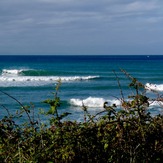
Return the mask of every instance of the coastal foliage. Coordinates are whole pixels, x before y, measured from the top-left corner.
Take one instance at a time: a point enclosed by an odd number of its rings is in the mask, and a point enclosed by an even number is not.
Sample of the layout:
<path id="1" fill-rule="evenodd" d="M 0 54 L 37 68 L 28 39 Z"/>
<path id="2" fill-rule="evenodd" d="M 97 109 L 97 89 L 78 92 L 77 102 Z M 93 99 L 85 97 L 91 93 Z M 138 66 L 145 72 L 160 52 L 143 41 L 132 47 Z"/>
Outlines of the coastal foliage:
<path id="1" fill-rule="evenodd" d="M 46 112 L 42 110 L 42 114 L 38 115 L 33 115 L 33 105 L 24 106 L 20 103 L 21 108 L 15 115 L 11 115 L 8 108 L 2 105 L 1 107 L 7 111 L 7 115 L 0 120 L 0 162 L 42 162 L 55 163 L 82 162 L 80 163 L 91 162 L 97 163 L 104 162 L 128 162 L 132 163 L 139 162 L 159 162 L 163 161 L 163 115 L 152 116 L 148 110 L 150 99 L 146 95 L 146 91 L 144 85 L 123 70 L 122 70 L 126 77 L 130 79 L 129 87 L 134 91 L 134 94 L 128 96 L 127 101 L 124 97 L 118 77 L 116 76 L 121 95 L 120 102 L 121 100 L 121 106 L 117 106 L 114 103 L 112 106 L 108 106 L 106 101 L 104 104 L 104 110 L 94 115 L 90 114 L 87 107 L 82 105 L 84 121 L 82 122 L 64 120 L 64 118 L 70 114 L 66 112 L 60 115 L 57 111 L 62 104 L 58 95 L 58 92 L 61 82 L 59 81 L 54 94 L 54 98 L 43 101 L 49 106 L 49 110 Z M 20 124 L 17 120 L 26 113 L 28 122 Z M 43 116 L 49 116 L 49 124 L 44 123 L 36 117 Z M 158 94 L 154 100 L 162 100 Z M 11 95 L 5 94 L 10 97 L 14 99 Z M 19 102 L 16 98 L 15 100 L 19 103 Z"/>

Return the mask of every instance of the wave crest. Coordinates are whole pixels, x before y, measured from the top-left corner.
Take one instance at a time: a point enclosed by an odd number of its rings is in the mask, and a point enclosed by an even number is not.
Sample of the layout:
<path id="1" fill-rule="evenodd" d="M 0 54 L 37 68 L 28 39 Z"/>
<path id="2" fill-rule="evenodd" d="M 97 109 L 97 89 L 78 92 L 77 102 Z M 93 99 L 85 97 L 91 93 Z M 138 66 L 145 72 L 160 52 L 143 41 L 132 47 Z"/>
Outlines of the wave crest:
<path id="1" fill-rule="evenodd" d="M 95 108 L 100 107 L 98 108 L 103 108 L 104 102 L 105 102 L 107 101 L 109 106 L 110 105 L 114 105 L 112 104 L 120 105 L 120 101 L 118 100 L 112 99 L 114 100 L 108 100 L 104 99 L 104 98 L 93 97 L 89 97 L 83 100 L 81 99 L 73 99 L 75 98 L 70 99 L 70 104 L 75 106 L 79 106 L 82 107 L 83 105 L 88 107 Z"/>
<path id="2" fill-rule="evenodd" d="M 69 103 L 74 106 L 82 107 L 83 105 L 90 108 L 103 108 L 104 103 L 107 102 L 108 104 L 106 105 L 111 106 L 114 104 L 117 106 L 121 106 L 121 101 L 117 99 L 106 100 L 106 99 L 98 97 L 91 97 L 91 96 L 87 98 L 82 100 L 83 99 L 78 99 L 74 98 L 70 99 Z M 157 107 L 156 106 L 158 107 L 163 106 L 163 102 L 162 100 L 160 101 L 156 100 L 154 101 L 150 101 L 149 99 L 149 108 L 153 107 L 153 106 Z"/>
<path id="3" fill-rule="evenodd" d="M 21 74 L 23 70 L 22 68 L 22 70 L 14 69 L 3 69 L 2 72 L 2 76 L 17 76 Z"/>
<path id="4" fill-rule="evenodd" d="M 57 76 L 12 76 L 14 75 L 5 76 L 1 75 L 3 76 L 0 76 L 0 86 L 4 87 L 11 86 L 37 86 L 49 84 L 54 82 L 58 82 L 56 81 L 61 80 L 61 82 L 72 82 L 76 81 L 89 80 L 94 79 L 99 77 L 97 76 L 71 76 L 73 77 L 69 76 L 68 77 L 66 76 L 61 76 L 63 77 Z"/>
<path id="5" fill-rule="evenodd" d="M 145 85 L 145 89 L 152 91 L 163 91 L 163 84 L 156 84 L 146 83 Z"/>

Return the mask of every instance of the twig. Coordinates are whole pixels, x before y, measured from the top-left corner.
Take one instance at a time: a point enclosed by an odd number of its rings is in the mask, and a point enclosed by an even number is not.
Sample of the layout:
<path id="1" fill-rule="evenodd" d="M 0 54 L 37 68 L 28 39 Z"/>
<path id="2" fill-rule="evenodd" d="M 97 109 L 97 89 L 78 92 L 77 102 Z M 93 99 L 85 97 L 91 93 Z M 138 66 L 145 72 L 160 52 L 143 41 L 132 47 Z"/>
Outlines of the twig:
<path id="1" fill-rule="evenodd" d="M 14 97 L 7 93 L 1 90 L 0 91 L 0 92 L 6 95 L 17 102 L 24 110 L 26 113 L 31 124 L 33 125 L 33 123 L 28 112 L 28 111 L 21 102 Z"/>

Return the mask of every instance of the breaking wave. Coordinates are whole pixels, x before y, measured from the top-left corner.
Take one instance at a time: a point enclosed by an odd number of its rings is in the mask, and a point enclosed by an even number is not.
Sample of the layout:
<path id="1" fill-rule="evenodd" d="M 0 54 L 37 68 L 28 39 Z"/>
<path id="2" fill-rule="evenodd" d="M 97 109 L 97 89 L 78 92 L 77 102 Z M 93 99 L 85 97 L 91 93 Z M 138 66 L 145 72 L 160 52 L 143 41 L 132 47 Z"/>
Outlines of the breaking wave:
<path id="1" fill-rule="evenodd" d="M 48 72 L 44 70 L 38 70 L 32 69 L 28 69 L 24 68 L 26 69 L 3 69 L 1 73 L 2 76 L 49 76 L 50 72 Z"/>
<path id="2" fill-rule="evenodd" d="M 111 106 L 114 104 L 117 106 L 121 106 L 121 101 L 117 99 L 108 100 L 103 98 L 97 97 L 88 97 L 88 98 L 81 100 L 83 99 L 76 99 L 74 98 L 70 99 L 70 104 L 74 106 L 82 107 L 83 105 L 87 107 L 94 108 L 103 108 L 104 103 L 107 102 L 108 104 L 106 105 Z M 163 101 L 149 101 L 150 106 L 148 107 L 159 106 L 157 107 L 162 106 L 163 106 Z"/>
<path id="3" fill-rule="evenodd" d="M 61 82 L 72 82 L 76 81 L 89 80 L 99 78 L 99 76 L 49 76 L 43 75 L 45 76 L 39 76 L 37 75 L 33 76 L 34 73 L 33 72 L 35 71 L 35 75 L 38 71 L 34 70 L 24 69 L 17 70 L 19 69 L 3 69 L 0 78 L 0 85 L 1 87 L 20 86 L 39 86 L 48 84 L 56 82 L 59 80 L 61 80 Z M 28 75 L 32 70 L 32 75 Z"/>
<path id="4" fill-rule="evenodd" d="M 152 91 L 163 91 L 163 84 L 156 84 L 146 83 L 145 85 L 145 89 Z"/>
<path id="5" fill-rule="evenodd" d="M 21 75 L 23 71 L 26 71 L 22 69 L 18 70 L 19 69 L 3 69 L 2 72 L 2 76 L 16 76 Z"/>
<path id="6" fill-rule="evenodd" d="M 89 97 L 83 100 L 81 99 L 73 99 L 75 98 L 70 99 L 70 104 L 76 106 L 80 106 L 80 107 L 84 105 L 84 106 L 94 108 L 100 107 L 98 108 L 103 108 L 104 102 L 108 102 L 108 105 L 114 105 L 112 104 L 120 105 L 120 101 L 118 100 L 113 100 L 115 99 L 111 100 L 107 100 L 103 98 L 93 97 Z"/>

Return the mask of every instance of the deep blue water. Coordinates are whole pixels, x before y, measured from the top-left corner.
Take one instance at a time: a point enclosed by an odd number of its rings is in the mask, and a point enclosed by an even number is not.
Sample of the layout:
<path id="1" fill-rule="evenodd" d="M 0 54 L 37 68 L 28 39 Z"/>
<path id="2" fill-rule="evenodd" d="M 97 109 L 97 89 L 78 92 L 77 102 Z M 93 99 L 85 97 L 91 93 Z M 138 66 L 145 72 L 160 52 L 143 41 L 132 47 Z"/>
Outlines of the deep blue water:
<path id="1" fill-rule="evenodd" d="M 59 110 L 60 113 L 65 111 L 73 114 L 68 118 L 71 120 L 83 120 L 83 114 L 81 108 L 82 102 L 87 106 L 90 112 L 97 112 L 102 110 L 103 102 L 107 101 L 111 104 L 115 103 L 119 104 L 117 98 L 121 98 L 120 92 L 116 78 L 117 74 L 126 99 L 127 95 L 133 93 L 128 87 L 129 81 L 126 77 L 119 69 L 123 69 L 144 84 L 149 83 L 153 83 L 152 88 L 157 90 L 160 95 L 163 91 L 163 56 L 159 56 L 155 55 L 147 56 L 138 55 L 134 56 L 83 56 L 40 56 L 36 55 L 34 56 L 0 56 L 0 90 L 4 91 L 19 100 L 24 105 L 28 105 L 31 101 L 34 105 L 37 111 L 40 107 L 46 110 L 49 108 L 41 102 L 48 98 L 53 98 L 52 92 L 55 92 L 55 87 L 58 79 L 61 79 L 62 83 L 58 93 L 59 97 L 61 98 L 62 104 Z M 11 113 L 20 108 L 20 106 L 12 99 L 1 93 L 0 96 L 0 104 L 8 108 Z M 157 107 L 153 104 L 149 110 L 154 114 L 162 112 L 162 108 Z M 1 106 L 0 118 L 6 114 L 5 108 Z M 149 96 L 154 97 L 152 93 L 148 92 Z"/>

